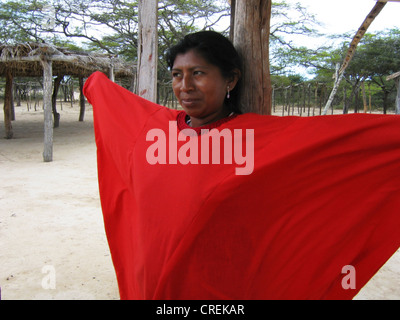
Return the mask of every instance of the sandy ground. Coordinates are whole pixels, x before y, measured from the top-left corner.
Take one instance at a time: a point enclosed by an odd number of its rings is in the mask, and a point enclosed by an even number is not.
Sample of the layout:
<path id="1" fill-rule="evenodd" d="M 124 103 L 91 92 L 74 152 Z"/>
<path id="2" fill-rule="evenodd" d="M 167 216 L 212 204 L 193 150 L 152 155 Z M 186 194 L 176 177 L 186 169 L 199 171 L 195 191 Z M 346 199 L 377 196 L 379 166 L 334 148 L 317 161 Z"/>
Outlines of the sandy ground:
<path id="1" fill-rule="evenodd" d="M 2 299 L 119 299 L 115 276 L 105 235 L 97 187 L 96 150 L 93 131 L 92 114 L 89 110 L 83 123 L 78 121 L 78 108 L 64 107 L 61 113 L 60 127 L 54 130 L 54 162 L 43 163 L 43 111 L 27 111 L 25 107 L 16 107 L 16 121 L 13 122 L 14 136 L 12 140 L 0 139 L 0 282 Z M 0 135 L 4 137 L 4 123 L 0 123 Z"/>
<path id="2" fill-rule="evenodd" d="M 78 107 L 64 106 L 61 115 L 60 127 L 54 130 L 54 161 L 49 163 L 42 162 L 43 142 L 43 111 L 27 111 L 25 106 L 16 108 L 16 119 L 13 123 L 14 140 L 0 139 L 0 276 L 1 298 L 5 300 L 16 299 L 119 299 L 115 276 L 105 235 L 98 193 L 95 146 L 91 110 L 87 110 L 84 122 L 78 122 Z M 398 251 L 358 295 L 357 299 L 400 299 L 400 251 Z M 0 136 L 4 137 L 4 123 L 0 120 Z"/>

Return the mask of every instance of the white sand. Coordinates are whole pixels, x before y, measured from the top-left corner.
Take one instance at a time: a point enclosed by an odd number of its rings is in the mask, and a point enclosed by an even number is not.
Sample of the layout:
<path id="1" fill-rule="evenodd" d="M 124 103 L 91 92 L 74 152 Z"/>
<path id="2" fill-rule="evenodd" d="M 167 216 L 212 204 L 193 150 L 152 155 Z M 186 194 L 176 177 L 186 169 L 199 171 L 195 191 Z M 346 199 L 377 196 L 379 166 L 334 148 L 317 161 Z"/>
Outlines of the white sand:
<path id="1" fill-rule="evenodd" d="M 4 123 L 0 120 L 0 277 L 1 299 L 119 299 L 117 284 L 105 235 L 98 193 L 96 159 L 91 109 L 87 111 L 84 122 L 78 122 L 79 110 L 77 106 L 73 108 L 64 105 L 61 115 L 60 127 L 54 130 L 54 162 L 44 163 L 42 158 L 43 146 L 43 111 L 27 111 L 25 106 L 16 108 L 16 119 L 13 123 L 14 139 L 10 140 L 4 139 Z M 400 299 L 400 251 L 398 251 L 372 280 L 361 291 L 357 298 L 362 299 Z"/>
<path id="2" fill-rule="evenodd" d="M 13 123 L 14 139 L 10 140 L 4 139 L 4 122 L 0 126 L 0 186 L 0 282 L 2 299 L 119 299 L 115 275 L 105 235 L 98 193 L 96 159 L 92 119 L 92 112 L 88 110 L 84 122 L 78 122 L 78 108 L 64 107 L 61 116 L 60 127 L 54 130 L 54 162 L 43 163 L 43 112 L 27 112 L 25 107 L 16 107 L 16 119 Z M 55 273 L 55 289 L 51 289 L 52 282 L 48 282 Z"/>

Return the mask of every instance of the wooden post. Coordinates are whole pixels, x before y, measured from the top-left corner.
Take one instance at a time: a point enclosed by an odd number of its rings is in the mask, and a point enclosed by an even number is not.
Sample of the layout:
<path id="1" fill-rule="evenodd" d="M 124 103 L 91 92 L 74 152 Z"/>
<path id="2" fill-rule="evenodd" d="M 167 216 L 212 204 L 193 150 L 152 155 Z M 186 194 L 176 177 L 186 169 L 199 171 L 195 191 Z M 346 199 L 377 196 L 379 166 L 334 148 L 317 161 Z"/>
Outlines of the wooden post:
<path id="1" fill-rule="evenodd" d="M 157 14 L 158 8 L 158 0 L 139 0 L 139 31 L 138 40 L 139 44 L 138 48 L 137 85 L 137 92 L 139 96 L 151 101 L 156 102 L 157 98 L 157 73 L 158 51 Z"/>
<path id="2" fill-rule="evenodd" d="M 261 114 L 271 114 L 272 104 L 272 89 L 270 76 L 269 53 L 269 39 L 271 10 L 272 0 L 236 0 L 234 11 L 235 13 L 233 31 L 233 42 L 243 59 L 242 92 L 241 104 L 243 112 L 253 112 Z"/>
<path id="3" fill-rule="evenodd" d="M 230 22 L 230 32 L 229 36 L 231 41 L 233 42 L 234 38 L 234 31 L 235 21 L 235 17 L 236 11 L 235 13 L 236 4 L 236 0 L 228 0 L 229 3 L 231 7 Z"/>
<path id="4" fill-rule="evenodd" d="M 396 99 L 395 104 L 395 112 L 396 114 L 400 114 L 400 71 L 391 75 L 386 78 L 387 81 L 394 80 L 395 80 L 395 85 L 397 89 Z"/>
<path id="5" fill-rule="evenodd" d="M 81 76 L 79 77 L 79 81 L 80 99 L 80 110 L 79 121 L 84 121 L 85 107 L 85 98 L 83 92 L 84 81 L 83 80 L 83 76 Z"/>
<path id="6" fill-rule="evenodd" d="M 114 57 L 112 55 L 110 58 L 110 64 L 109 75 L 109 79 L 114 82 L 115 82 L 114 67 L 114 59 L 113 61 Z"/>
<path id="7" fill-rule="evenodd" d="M 12 91 L 11 98 L 11 121 L 15 121 L 15 114 L 14 97 L 14 84 L 12 80 L 11 82 L 11 93 Z"/>
<path id="8" fill-rule="evenodd" d="M 13 133 L 11 121 L 11 107 L 12 99 L 11 101 L 12 91 L 12 86 L 13 76 L 11 70 L 7 69 L 6 72 L 6 85 L 5 89 L 4 108 L 4 113 L 5 133 L 5 137 L 6 139 L 10 139 L 13 137 Z"/>
<path id="9" fill-rule="evenodd" d="M 371 86 L 371 82 L 368 83 L 369 99 L 369 113 L 373 112 L 372 111 L 372 101 Z"/>
<path id="10" fill-rule="evenodd" d="M 42 56 L 41 62 L 43 67 L 43 95 L 44 117 L 44 149 L 43 156 L 44 162 L 51 162 L 53 159 L 53 128 L 52 105 L 52 61 Z"/>
<path id="11" fill-rule="evenodd" d="M 61 76 L 57 76 L 57 77 L 54 82 L 54 85 L 52 97 L 52 108 L 54 119 L 54 128 L 60 127 L 59 126 L 60 119 L 60 115 L 57 111 L 56 102 L 57 104 L 57 97 L 60 85 L 62 80 L 64 76 L 62 74 Z"/>
<path id="12" fill-rule="evenodd" d="M 397 77 L 396 82 L 397 93 L 396 97 L 396 101 L 395 112 L 396 114 L 400 114 L 400 77 Z"/>

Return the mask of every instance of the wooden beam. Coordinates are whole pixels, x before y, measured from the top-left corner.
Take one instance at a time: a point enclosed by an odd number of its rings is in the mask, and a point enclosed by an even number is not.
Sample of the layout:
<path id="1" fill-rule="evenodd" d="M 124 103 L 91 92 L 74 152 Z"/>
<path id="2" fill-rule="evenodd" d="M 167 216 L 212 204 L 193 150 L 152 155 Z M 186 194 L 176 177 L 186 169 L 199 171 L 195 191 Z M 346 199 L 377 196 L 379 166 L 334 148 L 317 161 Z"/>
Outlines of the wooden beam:
<path id="1" fill-rule="evenodd" d="M 138 49 L 137 84 L 137 91 L 138 95 L 148 100 L 155 102 L 157 101 L 157 73 L 158 51 L 158 37 L 157 28 L 158 24 L 157 21 L 158 17 L 157 13 L 158 9 L 158 0 L 139 0 L 139 33 L 138 40 L 139 44 Z"/>
<path id="2" fill-rule="evenodd" d="M 389 81 L 394 79 L 400 77 L 400 71 L 398 72 L 397 72 L 387 77 L 386 80 Z"/>
<path id="3" fill-rule="evenodd" d="M 44 149 L 43 156 L 44 162 L 51 162 L 53 159 L 53 128 L 52 105 L 52 61 L 47 59 L 46 57 L 42 57 L 41 61 L 43 68 L 43 94 L 44 116 Z"/>
<path id="4" fill-rule="evenodd" d="M 272 0 L 237 0 L 232 2 L 235 6 L 234 11 L 235 13 L 233 30 L 233 42 L 242 57 L 243 62 L 242 89 L 242 95 L 241 102 L 243 112 L 253 112 L 261 114 L 271 114 L 272 104 L 272 89 L 270 76 L 269 55 L 269 39 L 271 10 Z"/>
<path id="5" fill-rule="evenodd" d="M 356 49 L 359 43 L 364 36 L 367 30 L 372 23 L 379 14 L 386 4 L 386 1 L 379 0 L 375 5 L 371 11 L 367 16 L 358 30 L 351 43 L 349 49 L 341 67 L 338 73 L 342 73 L 346 69 L 353 57 L 356 51 Z"/>

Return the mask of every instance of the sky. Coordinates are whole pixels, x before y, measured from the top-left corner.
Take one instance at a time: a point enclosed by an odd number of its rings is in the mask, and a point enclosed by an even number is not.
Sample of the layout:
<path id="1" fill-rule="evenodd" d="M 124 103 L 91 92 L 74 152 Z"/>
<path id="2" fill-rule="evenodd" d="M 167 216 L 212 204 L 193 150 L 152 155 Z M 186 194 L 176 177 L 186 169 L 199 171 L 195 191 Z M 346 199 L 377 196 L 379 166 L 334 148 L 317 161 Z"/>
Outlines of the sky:
<path id="1" fill-rule="evenodd" d="M 331 32 L 339 32 L 356 31 L 362 23 L 367 15 L 372 9 L 377 2 L 374 0 L 333 0 L 329 1 L 325 0 L 287 0 L 287 2 L 292 3 L 300 2 L 304 7 L 308 8 L 309 12 L 314 13 L 317 19 L 325 24 L 325 28 Z M 390 28 L 395 26 L 400 27 L 400 20 L 399 16 L 400 12 L 400 2 L 388 2 L 379 15 L 373 22 L 368 31 L 373 30 L 381 30 L 389 27 Z"/>
<path id="2" fill-rule="evenodd" d="M 350 32 L 351 35 L 355 34 L 367 16 L 376 4 L 376 0 L 286 0 L 287 3 L 292 4 L 300 3 L 310 13 L 314 14 L 317 21 L 323 24 L 321 27 L 320 32 L 328 35 L 346 33 Z M 395 2 L 388 2 L 378 16 L 372 23 L 367 32 L 372 33 L 386 29 L 391 29 L 395 27 L 400 28 L 400 0 Z M 333 40 L 326 40 L 304 39 L 300 37 L 300 44 L 311 48 L 320 46 L 327 42 Z M 222 20 L 220 29 L 223 30 L 229 26 L 229 18 Z"/>
<path id="3" fill-rule="evenodd" d="M 287 0 L 288 3 L 295 3 L 300 2 L 302 6 L 306 7 L 308 12 L 314 14 L 317 20 L 323 24 L 321 31 L 327 34 L 337 34 L 349 32 L 355 33 L 361 25 L 370 11 L 371 11 L 377 2 L 373 0 L 294 0 Z M 396 27 L 400 28 L 400 2 L 388 2 L 378 16 L 372 23 L 367 32 L 372 33 L 386 29 L 390 29 Z"/>

